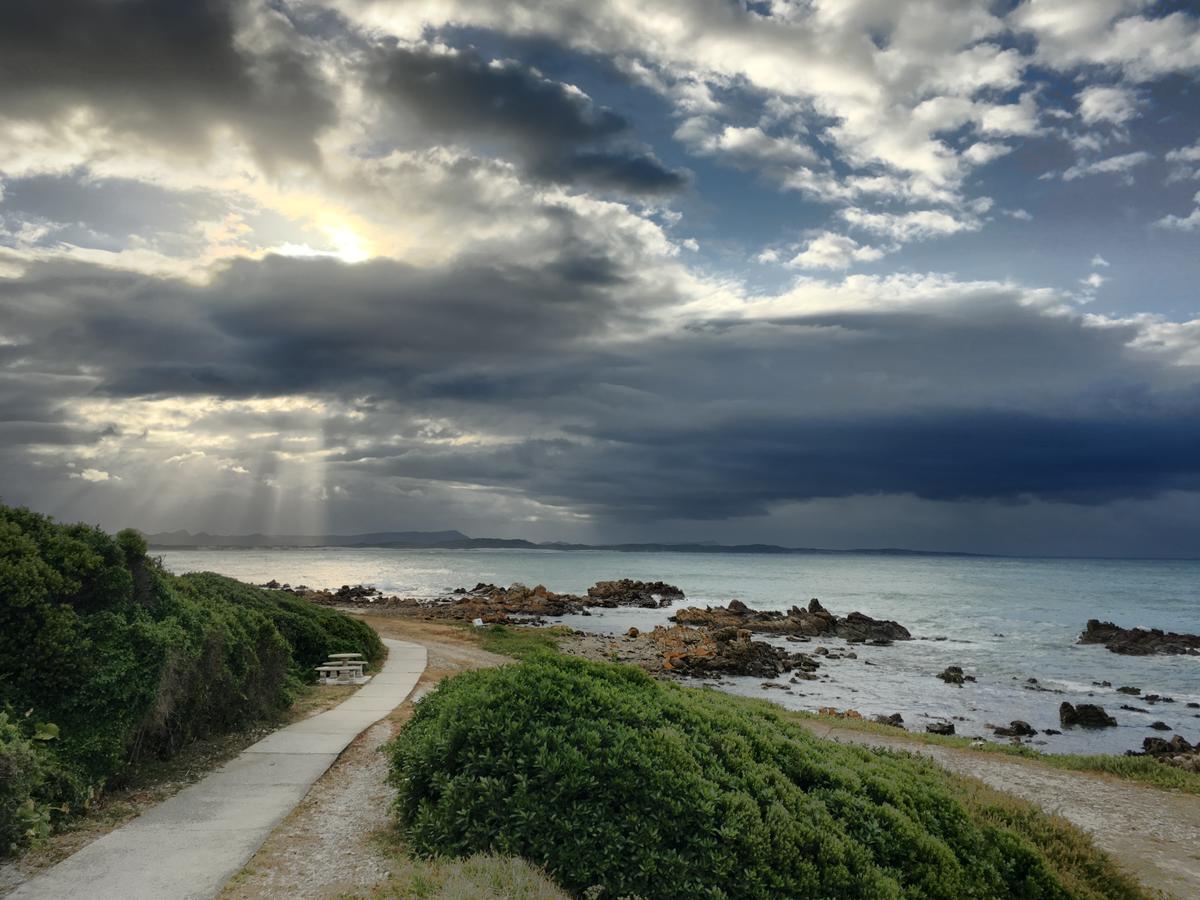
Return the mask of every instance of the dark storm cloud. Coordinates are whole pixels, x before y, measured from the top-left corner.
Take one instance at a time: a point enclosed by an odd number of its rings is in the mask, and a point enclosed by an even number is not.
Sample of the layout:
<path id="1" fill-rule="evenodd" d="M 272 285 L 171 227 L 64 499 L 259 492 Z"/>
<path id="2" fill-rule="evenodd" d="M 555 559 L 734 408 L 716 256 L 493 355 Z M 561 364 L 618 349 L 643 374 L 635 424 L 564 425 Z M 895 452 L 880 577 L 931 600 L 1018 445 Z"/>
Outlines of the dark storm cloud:
<path id="1" fill-rule="evenodd" d="M 239 130 L 264 158 L 313 156 L 313 135 L 334 120 L 334 106 L 303 43 L 292 34 L 280 7 L 256 9 L 227 0 L 8 0 L 0 5 L 0 112 L 17 118 L 49 119 L 83 105 L 92 109 L 105 128 L 138 134 L 189 152 L 208 145 L 210 128 L 221 123 Z M 252 50 L 238 40 L 240 17 L 260 12 L 270 19 L 264 30 L 276 32 L 270 44 Z"/>
<path id="2" fill-rule="evenodd" d="M 554 181 L 577 182 L 640 194 L 670 193 L 686 186 L 686 174 L 668 168 L 651 153 L 627 145 L 633 136 L 631 122 L 611 110 L 597 108 L 589 98 L 514 62 L 487 62 L 472 51 L 440 52 L 432 48 L 393 47 L 376 51 L 370 69 L 370 83 L 382 98 L 415 116 L 420 126 L 438 137 L 479 142 L 498 142 L 521 153 L 531 174 Z"/>
<path id="3" fill-rule="evenodd" d="M 882 313 L 825 313 L 769 320 L 715 323 L 671 335 L 638 337 L 655 308 L 678 298 L 648 296 L 635 267 L 563 242 L 557 263 L 534 268 L 478 260 L 422 270 L 383 260 L 352 267 L 330 260 L 271 259 L 235 262 L 205 287 L 80 265 L 42 264 L 21 280 L 0 281 L 0 334 L 21 335 L 23 344 L 2 348 L 20 362 L 6 383 L 9 397 L 20 396 L 23 382 L 55 385 L 48 401 L 7 417 L 10 422 L 60 423 L 65 391 L 104 396 L 207 394 L 230 397 L 313 394 L 334 399 L 357 414 L 326 417 L 323 440 L 336 450 L 326 463 L 348 478 L 479 484 L 583 511 L 603 520 L 719 519 L 761 514 L 782 501 L 869 494 L 905 494 L 932 500 L 1044 500 L 1091 504 L 1200 488 L 1200 413 L 1194 369 L 1129 348 L 1137 325 L 1090 326 L 1079 314 L 1039 312 L 999 286 L 994 293 Z M 264 427 L 261 417 L 209 422 L 216 432 L 236 434 Z M 280 411 L 268 425 L 286 433 L 294 413 Z M 499 443 L 474 440 L 478 434 L 503 436 Z"/>
<path id="4" fill-rule="evenodd" d="M 354 392 L 369 388 L 408 392 L 445 367 L 481 362 L 510 366 L 531 354 L 567 354 L 575 342 L 600 338 L 612 328 L 632 326 L 657 305 L 675 300 L 674 294 L 636 286 L 636 275 L 606 257 L 585 253 L 565 239 L 556 259 L 538 267 L 465 259 L 447 267 L 424 269 L 382 259 L 352 267 L 333 260 L 277 258 L 232 263 L 206 287 L 81 264 L 42 264 L 20 281 L 0 280 L 0 332 L 29 336 L 21 352 L 35 359 L 43 372 L 101 371 L 100 393 L 125 396 L 213 393 L 227 396 L 282 395 L 300 391 Z"/>

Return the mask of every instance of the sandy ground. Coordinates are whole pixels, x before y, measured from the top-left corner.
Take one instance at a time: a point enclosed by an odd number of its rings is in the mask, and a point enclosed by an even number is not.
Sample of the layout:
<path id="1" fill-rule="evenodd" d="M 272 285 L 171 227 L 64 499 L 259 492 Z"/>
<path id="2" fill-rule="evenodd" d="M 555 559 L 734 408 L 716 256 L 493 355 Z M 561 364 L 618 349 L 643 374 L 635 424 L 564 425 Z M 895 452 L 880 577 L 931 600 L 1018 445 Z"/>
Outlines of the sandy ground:
<path id="1" fill-rule="evenodd" d="M 393 851 L 389 845 L 391 788 L 385 783 L 389 764 L 380 749 L 411 714 L 413 702 L 446 677 L 468 669 L 497 665 L 509 660 L 479 649 L 459 628 L 438 623 L 396 618 L 362 616 L 384 636 L 423 643 L 429 652 L 428 666 L 411 699 L 359 737 L 310 791 L 307 797 L 272 834 L 239 875 L 228 884 L 220 896 L 224 900 L 247 898 L 327 898 L 369 895 L 373 887 L 387 881 L 393 865 Z"/>

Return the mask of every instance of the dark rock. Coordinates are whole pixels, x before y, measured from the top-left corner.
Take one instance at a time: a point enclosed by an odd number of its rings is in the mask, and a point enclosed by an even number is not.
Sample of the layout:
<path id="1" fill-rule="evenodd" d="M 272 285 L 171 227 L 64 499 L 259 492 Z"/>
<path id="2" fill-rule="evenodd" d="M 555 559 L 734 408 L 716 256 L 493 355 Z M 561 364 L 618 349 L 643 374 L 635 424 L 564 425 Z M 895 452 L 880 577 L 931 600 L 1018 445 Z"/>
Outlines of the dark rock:
<path id="1" fill-rule="evenodd" d="M 1101 706 L 1090 704 L 1081 704 L 1075 706 L 1068 702 L 1064 702 L 1060 706 L 1059 712 L 1061 724 L 1065 727 L 1111 727 L 1117 724 L 1116 720 L 1108 714 Z"/>
<path id="2" fill-rule="evenodd" d="M 1185 705 L 1189 708 L 1196 709 L 1200 709 L 1200 703 L 1196 702 L 1189 702 Z"/>
<path id="3" fill-rule="evenodd" d="M 1035 736 L 1038 733 L 1030 724 L 1022 720 L 1012 720 L 1008 727 L 1002 726 L 993 729 L 996 736 L 1013 737 Z"/>
<path id="4" fill-rule="evenodd" d="M 1148 694 L 1143 696 L 1144 700 L 1149 703 L 1156 703 L 1160 702 L 1165 703 L 1174 703 L 1175 701 L 1172 697 L 1155 694 Z"/>
<path id="5" fill-rule="evenodd" d="M 619 607 L 628 606 L 646 608 L 659 608 L 668 606 L 675 600 L 684 599 L 684 592 L 677 587 L 660 581 L 650 582 L 637 581 L 627 578 L 614 581 L 601 581 L 589 588 L 586 594 L 593 605 L 600 605 L 608 607 Z"/>
<path id="6" fill-rule="evenodd" d="M 1200 750 L 1200 743 L 1193 747 L 1185 739 L 1178 735 L 1174 735 L 1170 740 L 1154 737 L 1148 737 L 1143 740 L 1143 749 L 1146 754 L 1156 756 L 1193 753 Z"/>
<path id="7" fill-rule="evenodd" d="M 1080 644 L 1102 644 L 1112 652 L 1131 655 L 1168 654 L 1189 654 L 1200 655 L 1200 635 L 1165 632 L 1159 629 L 1122 628 L 1113 623 L 1090 619 L 1079 639 Z"/>
<path id="8" fill-rule="evenodd" d="M 1126 704 L 1122 704 L 1120 708 L 1123 710 L 1136 712 L 1141 713 L 1149 713 L 1150 710 Z"/>
<path id="9" fill-rule="evenodd" d="M 1171 726 L 1168 725 L 1164 722 L 1160 721 L 1156 721 L 1147 726 L 1155 730 L 1166 731 L 1171 730 Z"/>
<path id="10" fill-rule="evenodd" d="M 902 715 L 898 713 L 894 713 L 886 716 L 881 714 L 874 717 L 875 722 L 892 727 L 903 728 L 904 722 Z"/>
<path id="11" fill-rule="evenodd" d="M 639 629 L 635 627 L 630 627 L 627 632 L 627 636 L 631 638 L 635 638 L 639 637 L 640 633 Z"/>
<path id="12" fill-rule="evenodd" d="M 1095 681 L 1091 683 L 1095 686 L 1106 687 L 1112 687 L 1112 682 L 1105 680 L 1097 682 Z"/>
<path id="13" fill-rule="evenodd" d="M 955 727 L 953 723 L 945 722 L 936 722 L 927 724 L 925 732 L 938 735 L 955 735 Z"/>
<path id="14" fill-rule="evenodd" d="M 952 684 L 962 686 L 965 681 L 976 681 L 973 676 L 964 675 L 962 668 L 959 666 L 949 666 L 936 676 L 948 684 Z"/>
<path id="15" fill-rule="evenodd" d="M 1048 728 L 1043 730 L 1043 735 L 1060 735 L 1063 733 L 1056 729 Z"/>
<path id="16" fill-rule="evenodd" d="M 1141 695 L 1141 689 L 1136 687 L 1128 686 L 1122 686 L 1115 689 L 1120 693 L 1131 695 Z"/>
<path id="17" fill-rule="evenodd" d="M 837 636 L 849 641 L 859 640 L 876 642 L 881 641 L 910 640 L 912 636 L 907 629 L 892 620 L 878 620 L 858 612 L 851 612 L 846 618 L 836 622 L 834 632 Z"/>
<path id="18" fill-rule="evenodd" d="M 877 620 L 858 612 L 852 612 L 843 619 L 837 618 L 814 599 L 809 602 L 807 609 L 794 605 L 787 612 L 754 610 L 739 600 L 731 601 L 726 607 L 689 607 L 680 610 L 670 619 L 680 624 L 711 628 L 735 625 L 759 632 L 793 635 L 802 638 L 808 637 L 835 636 L 852 643 L 870 642 L 878 644 L 886 644 L 896 640 L 912 639 L 910 633 L 902 626 L 890 620 Z"/>

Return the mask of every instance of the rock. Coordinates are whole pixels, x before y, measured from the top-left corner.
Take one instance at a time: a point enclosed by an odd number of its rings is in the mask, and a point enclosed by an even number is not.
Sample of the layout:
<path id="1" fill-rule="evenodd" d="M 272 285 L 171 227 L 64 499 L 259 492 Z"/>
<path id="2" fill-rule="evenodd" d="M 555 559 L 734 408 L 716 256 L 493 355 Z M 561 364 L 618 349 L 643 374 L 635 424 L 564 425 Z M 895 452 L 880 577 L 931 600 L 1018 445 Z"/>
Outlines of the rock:
<path id="1" fill-rule="evenodd" d="M 793 654 L 762 641 L 752 640 L 750 630 L 729 627 L 710 632 L 678 625 L 669 628 L 660 626 L 646 636 L 661 654 L 662 669 L 672 674 L 691 676 L 720 675 L 747 675 L 762 678 L 773 678 L 798 668 L 803 672 L 817 667 L 817 662 L 801 654 Z"/>
<path id="2" fill-rule="evenodd" d="M 1112 682 L 1105 680 L 1103 681 L 1094 681 L 1091 683 L 1095 686 L 1106 687 L 1112 687 Z"/>
<path id="3" fill-rule="evenodd" d="M 640 634 L 639 628 L 634 627 L 630 627 L 627 632 L 626 635 L 631 638 L 638 638 Z"/>
<path id="4" fill-rule="evenodd" d="M 1080 704 L 1076 706 L 1064 701 L 1060 706 L 1059 712 L 1061 724 L 1065 727 L 1111 727 L 1117 724 L 1116 720 L 1112 717 L 1100 706 L 1092 704 Z"/>
<path id="5" fill-rule="evenodd" d="M 947 722 L 936 722 L 927 724 L 925 732 L 938 735 L 955 735 L 955 727 L 953 723 Z"/>
<path id="6" fill-rule="evenodd" d="M 677 587 L 660 581 L 650 582 L 637 581 L 627 578 L 614 581 L 600 581 L 588 589 L 587 594 L 592 604 L 608 607 L 632 606 L 646 608 L 659 608 L 668 606 L 675 600 L 684 598 L 684 592 Z"/>
<path id="7" fill-rule="evenodd" d="M 870 641 L 877 644 L 882 641 L 909 640 L 912 636 L 907 629 L 892 620 L 878 620 L 858 612 L 852 612 L 844 619 L 836 621 L 833 631 L 836 635 L 848 641 Z"/>
<path id="8" fill-rule="evenodd" d="M 1060 735 L 1063 733 L 1056 729 L 1047 728 L 1043 730 L 1043 735 Z"/>
<path id="9" fill-rule="evenodd" d="M 806 609 L 793 605 L 787 612 L 754 610 L 739 600 L 734 600 L 724 607 L 690 607 L 679 610 L 671 619 L 680 624 L 712 628 L 736 625 L 760 632 L 791 635 L 802 638 L 806 637 L 835 636 L 851 642 L 868 642 L 886 644 L 896 640 L 909 640 L 911 636 L 907 629 L 895 622 L 887 620 L 877 620 L 858 612 L 852 612 L 843 619 L 837 618 L 813 598 Z"/>
<path id="10" fill-rule="evenodd" d="M 1195 752 L 1200 748 L 1200 744 L 1194 747 L 1179 735 L 1175 735 L 1170 740 L 1154 737 L 1148 737 L 1143 740 L 1143 751 L 1148 755 L 1158 756 L 1170 754 L 1185 754 Z"/>
<path id="11" fill-rule="evenodd" d="M 1008 727 L 1002 726 L 993 729 L 996 736 L 1013 737 L 1035 736 L 1038 732 L 1028 723 L 1022 720 L 1012 720 Z"/>
<path id="12" fill-rule="evenodd" d="M 1120 693 L 1131 695 L 1141 695 L 1141 689 L 1136 687 L 1128 686 L 1122 686 L 1115 689 Z"/>
<path id="13" fill-rule="evenodd" d="M 1147 694 L 1142 697 L 1147 703 L 1156 703 L 1160 702 L 1165 703 L 1173 703 L 1175 702 L 1173 698 L 1168 696 L 1163 696 L 1156 694 Z"/>
<path id="14" fill-rule="evenodd" d="M 902 715 L 898 713 L 894 713 L 886 716 L 881 714 L 874 717 L 875 722 L 892 727 L 904 728 L 904 721 Z"/>
<path id="15" fill-rule="evenodd" d="M 947 683 L 962 686 L 965 681 L 973 682 L 976 680 L 974 676 L 965 675 L 960 666 L 949 666 L 935 677 L 937 677 Z"/>
<path id="16" fill-rule="evenodd" d="M 1159 629 L 1123 628 L 1112 623 L 1091 619 L 1078 639 L 1080 644 L 1102 644 L 1112 652 L 1131 655 L 1168 654 L 1187 654 L 1200 655 L 1200 635 L 1165 632 Z"/>
<path id="17" fill-rule="evenodd" d="M 1196 702 L 1189 702 L 1185 705 L 1189 708 L 1194 709 L 1200 709 L 1200 703 Z"/>
<path id="18" fill-rule="evenodd" d="M 1142 708 L 1126 704 L 1122 704 L 1120 708 L 1123 710 L 1136 712 L 1141 713 L 1149 713 L 1149 710 Z"/>
<path id="19" fill-rule="evenodd" d="M 1156 721 L 1152 723 L 1147 727 L 1154 729 L 1154 730 L 1167 731 L 1171 730 L 1171 726 L 1161 721 Z"/>

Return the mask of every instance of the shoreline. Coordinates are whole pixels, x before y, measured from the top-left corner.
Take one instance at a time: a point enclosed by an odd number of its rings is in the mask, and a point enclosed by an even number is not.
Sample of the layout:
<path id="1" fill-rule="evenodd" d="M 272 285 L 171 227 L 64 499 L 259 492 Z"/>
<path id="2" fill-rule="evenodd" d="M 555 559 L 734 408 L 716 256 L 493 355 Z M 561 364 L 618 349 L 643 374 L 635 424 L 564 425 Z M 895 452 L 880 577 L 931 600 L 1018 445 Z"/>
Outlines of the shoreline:
<path id="1" fill-rule="evenodd" d="M 690 680 L 745 697 L 765 696 L 789 711 L 815 713 L 822 711 L 894 725 L 913 735 L 933 731 L 1046 755 L 1138 755 L 1153 747 L 1156 754 L 1167 754 L 1161 742 L 1175 740 L 1172 757 L 1200 742 L 1200 698 L 1157 694 L 1152 685 L 1074 684 L 1050 678 L 1001 679 L 975 669 L 970 644 L 941 636 L 911 635 L 903 626 L 851 612 L 870 625 L 898 629 L 905 637 L 893 641 L 899 632 L 864 632 L 852 641 L 831 633 L 813 636 L 788 633 L 784 613 L 757 611 L 741 606 L 765 631 L 751 628 L 754 653 L 761 664 L 770 652 L 784 662 L 742 669 L 735 665 L 702 666 Z M 289 590 L 338 609 L 411 618 L 475 620 L 566 628 L 572 635 L 562 641 L 564 652 L 592 659 L 632 663 L 657 676 L 675 678 L 681 673 L 663 671 L 663 655 L 687 656 L 687 643 L 723 624 L 737 623 L 722 606 L 699 611 L 684 596 L 595 603 L 579 595 L 561 595 L 542 587 L 479 585 L 431 598 L 387 596 L 362 584 L 325 592 L 267 582 L 267 587 Z M 1060 706 L 1083 709 L 1096 705 L 1121 719 L 1112 729 L 1084 729 L 1065 724 Z M 897 669 L 900 661 L 934 647 L 952 648 L 956 662 L 914 675 Z M 1064 646 L 1063 656 L 1082 650 L 1107 654 L 1102 647 Z M 705 627 L 696 632 L 671 623 L 675 617 Z M 721 652 L 706 645 L 700 656 Z M 644 624 L 625 627 L 632 618 Z M 957 669 L 958 679 L 943 677 Z M 904 690 L 894 688 L 902 677 Z"/>

